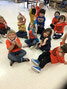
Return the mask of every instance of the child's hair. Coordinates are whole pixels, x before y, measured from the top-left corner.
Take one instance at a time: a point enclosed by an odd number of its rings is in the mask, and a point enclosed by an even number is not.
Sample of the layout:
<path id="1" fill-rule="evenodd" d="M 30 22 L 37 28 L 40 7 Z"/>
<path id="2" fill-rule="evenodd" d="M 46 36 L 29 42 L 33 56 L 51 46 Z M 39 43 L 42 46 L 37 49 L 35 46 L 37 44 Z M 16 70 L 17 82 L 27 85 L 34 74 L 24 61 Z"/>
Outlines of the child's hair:
<path id="1" fill-rule="evenodd" d="M 67 54 L 67 43 L 66 43 L 62 45 L 61 48 L 65 54 L 66 52 Z"/>
<path id="2" fill-rule="evenodd" d="M 24 18 L 20 15 L 17 16 L 18 21 L 19 19 L 23 19 Z"/>
<path id="3" fill-rule="evenodd" d="M 11 33 L 17 34 L 16 33 L 14 30 L 11 29 L 7 32 L 7 36 Z"/>
<path id="4" fill-rule="evenodd" d="M 64 19 L 65 22 L 66 18 L 64 15 L 61 15 L 58 20 L 60 21 L 60 19 Z"/>
<path id="5" fill-rule="evenodd" d="M 32 8 L 32 12 L 31 12 L 34 16 L 36 13 L 36 9 L 34 8 Z"/>
<path id="6" fill-rule="evenodd" d="M 0 19 L 4 19 L 2 20 L 5 21 L 4 17 L 2 16 L 0 16 Z"/>
<path id="7" fill-rule="evenodd" d="M 57 10 L 54 14 L 54 16 L 55 16 L 57 12 L 60 16 L 60 12 L 58 11 Z"/>
<path id="8" fill-rule="evenodd" d="M 44 2 L 40 2 L 39 5 L 44 5 Z"/>
<path id="9" fill-rule="evenodd" d="M 44 29 L 43 33 L 50 32 L 49 37 L 51 36 L 52 32 L 51 28 L 48 28 Z"/>
<path id="10" fill-rule="evenodd" d="M 39 13 L 45 14 L 46 10 L 42 9 L 40 9 Z"/>

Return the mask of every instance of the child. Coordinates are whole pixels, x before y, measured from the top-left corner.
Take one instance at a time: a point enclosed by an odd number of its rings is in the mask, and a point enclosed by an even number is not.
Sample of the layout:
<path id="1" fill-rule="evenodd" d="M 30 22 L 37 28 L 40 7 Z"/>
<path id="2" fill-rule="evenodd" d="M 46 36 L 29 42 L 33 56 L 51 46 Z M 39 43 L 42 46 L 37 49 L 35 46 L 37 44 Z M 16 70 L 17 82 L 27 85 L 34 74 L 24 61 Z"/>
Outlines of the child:
<path id="1" fill-rule="evenodd" d="M 61 38 L 61 37 L 63 34 L 65 25 L 67 25 L 67 22 L 65 22 L 66 18 L 64 15 L 61 15 L 58 20 L 60 21 L 55 25 L 54 32 L 53 39 L 57 39 Z"/>
<path id="2" fill-rule="evenodd" d="M 8 27 L 7 23 L 3 17 L 1 15 L 0 18 L 0 34 L 4 37 L 6 37 L 7 31 L 10 30 L 10 27 Z"/>
<path id="3" fill-rule="evenodd" d="M 34 45 L 38 42 L 39 42 L 39 38 L 38 40 L 36 33 L 35 32 L 35 27 L 33 23 L 30 23 L 29 26 L 28 31 L 29 29 L 29 39 L 27 40 L 25 40 L 26 45 L 22 46 L 25 47 L 30 47 Z"/>
<path id="4" fill-rule="evenodd" d="M 31 5 L 31 9 L 29 11 L 30 19 L 30 23 L 33 23 L 34 25 L 34 19 L 36 12 L 35 6 L 33 5 Z"/>
<path id="5" fill-rule="evenodd" d="M 25 27 L 26 20 L 24 16 L 20 13 L 19 14 L 17 18 L 18 20 L 18 27 L 19 31 L 16 33 L 18 37 L 25 38 L 27 38 L 26 25 Z"/>
<path id="6" fill-rule="evenodd" d="M 45 15 L 45 10 L 44 9 L 40 9 L 39 14 L 39 15 L 36 20 L 37 20 L 37 32 L 38 34 L 42 34 L 44 29 L 44 24 L 46 19 L 44 15 Z"/>
<path id="7" fill-rule="evenodd" d="M 43 31 L 43 35 L 41 35 L 40 40 L 41 38 L 41 42 L 39 44 L 38 42 L 38 47 L 37 48 L 41 49 L 43 51 L 49 51 L 51 47 L 51 36 L 52 32 L 51 28 L 48 28 Z"/>
<path id="8" fill-rule="evenodd" d="M 16 62 L 20 63 L 25 61 L 29 61 L 29 59 L 27 58 L 23 58 L 24 55 L 26 55 L 26 51 L 22 49 L 21 50 L 22 45 L 19 39 L 16 35 L 15 31 L 11 30 L 7 32 L 7 35 L 8 39 L 6 40 L 6 44 L 8 51 L 9 49 L 8 57 L 11 62 L 10 61 L 10 65 L 11 67 L 13 63 Z"/>
<path id="9" fill-rule="evenodd" d="M 54 16 L 52 20 L 52 23 L 50 25 L 53 30 L 54 28 L 57 22 L 58 24 L 59 20 L 58 21 L 60 14 L 60 12 L 58 11 L 57 10 L 54 14 Z"/>
<path id="10" fill-rule="evenodd" d="M 64 58 L 64 54 L 67 53 L 67 44 L 64 44 L 59 47 L 54 48 L 54 49 L 47 52 L 43 52 L 40 56 L 39 54 L 38 60 L 34 59 L 32 59 L 32 63 L 33 62 L 38 66 L 33 66 L 32 68 L 38 72 L 40 72 L 42 68 L 44 68 L 45 65 L 50 62 L 53 64 L 58 63 L 67 63 Z"/>
<path id="11" fill-rule="evenodd" d="M 37 19 L 40 9 L 43 9 L 44 7 L 44 3 L 42 2 L 39 3 L 39 6 L 37 6 L 38 0 L 35 1 L 37 1 L 36 4 L 36 17 Z"/>

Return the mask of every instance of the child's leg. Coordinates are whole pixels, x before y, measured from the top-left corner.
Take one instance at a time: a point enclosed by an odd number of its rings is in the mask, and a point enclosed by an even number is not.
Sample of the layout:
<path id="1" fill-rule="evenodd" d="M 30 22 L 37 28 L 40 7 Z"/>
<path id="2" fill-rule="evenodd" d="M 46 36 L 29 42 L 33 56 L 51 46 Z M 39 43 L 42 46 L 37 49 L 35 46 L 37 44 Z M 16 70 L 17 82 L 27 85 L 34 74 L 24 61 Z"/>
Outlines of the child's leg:
<path id="1" fill-rule="evenodd" d="M 20 58 L 26 55 L 26 51 L 25 50 L 21 50 L 17 52 L 17 53 Z"/>
<path id="2" fill-rule="evenodd" d="M 7 27 L 6 31 L 5 29 L 5 34 L 7 34 L 7 33 L 10 29 L 10 27 Z"/>

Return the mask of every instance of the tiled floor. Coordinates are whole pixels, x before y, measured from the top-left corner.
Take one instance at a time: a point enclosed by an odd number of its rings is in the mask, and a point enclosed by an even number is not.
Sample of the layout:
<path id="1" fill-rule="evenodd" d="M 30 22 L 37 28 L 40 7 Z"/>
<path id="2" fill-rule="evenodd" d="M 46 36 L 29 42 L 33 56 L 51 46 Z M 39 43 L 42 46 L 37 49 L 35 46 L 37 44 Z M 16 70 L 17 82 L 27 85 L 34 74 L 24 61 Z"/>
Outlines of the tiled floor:
<path id="1" fill-rule="evenodd" d="M 3 43 L 1 44 L 0 42 L 0 89 L 59 89 L 58 87 L 62 85 L 62 84 L 65 80 L 67 77 L 67 65 L 61 64 L 57 63 L 59 64 L 50 64 L 50 63 L 45 66 L 42 70 L 41 73 L 37 73 L 32 70 L 31 68 L 33 64 L 32 62 L 31 64 L 31 61 L 28 63 L 16 63 L 11 67 L 10 67 L 8 58 L 7 57 L 8 52 L 6 48 L 5 42 L 6 38 L 2 38 Z M 24 16 L 25 14 L 26 20 L 26 26 L 28 26 L 29 22 L 29 16 L 28 11 L 24 5 L 24 3 L 19 3 L 19 4 L 11 2 L 0 1 L 0 15 L 4 16 L 4 17 L 6 20 L 9 26 L 16 31 L 18 31 L 17 22 L 17 18 L 18 12 L 21 12 Z M 38 58 L 39 54 L 43 53 L 39 50 L 34 49 L 36 48 L 24 48 L 27 52 L 26 57 L 27 57 L 31 60 L 31 58 Z M 55 11 L 55 10 L 50 8 L 49 10 L 47 7 L 46 12 L 46 21 L 45 28 L 49 27 L 49 23 L 50 24 L 53 17 L 53 15 Z M 52 45 L 51 49 L 52 49 L 57 46 L 59 46 L 59 44 L 61 40 L 62 39 L 57 40 L 53 40 L 52 38 Z M 20 39 L 23 45 L 25 39 Z M 67 28 L 66 26 L 64 32 L 67 32 Z M 67 14 L 67 13 L 61 12 L 61 14 Z M 67 58 L 66 56 L 65 54 L 65 58 Z"/>

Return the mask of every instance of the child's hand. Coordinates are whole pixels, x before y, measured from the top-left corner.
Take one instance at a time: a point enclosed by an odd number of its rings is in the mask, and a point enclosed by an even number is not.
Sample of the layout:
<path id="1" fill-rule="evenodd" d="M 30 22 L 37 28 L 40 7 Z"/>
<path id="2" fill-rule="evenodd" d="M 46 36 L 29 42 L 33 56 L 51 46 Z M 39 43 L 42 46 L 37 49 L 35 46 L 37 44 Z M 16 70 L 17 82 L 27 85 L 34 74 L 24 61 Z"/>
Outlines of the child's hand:
<path id="1" fill-rule="evenodd" d="M 47 38 L 44 40 L 47 41 L 49 39 Z"/>
<path id="2" fill-rule="evenodd" d="M 35 8 L 35 7 L 32 3 L 31 8 Z"/>
<path id="3" fill-rule="evenodd" d="M 39 46 L 40 49 L 41 45 L 41 43 Z"/>
<path id="4" fill-rule="evenodd" d="M 18 43 L 16 40 L 15 42 L 16 46 Z"/>
<path id="5" fill-rule="evenodd" d="M 17 43 L 14 41 L 12 41 L 12 45 L 15 45 Z"/>

